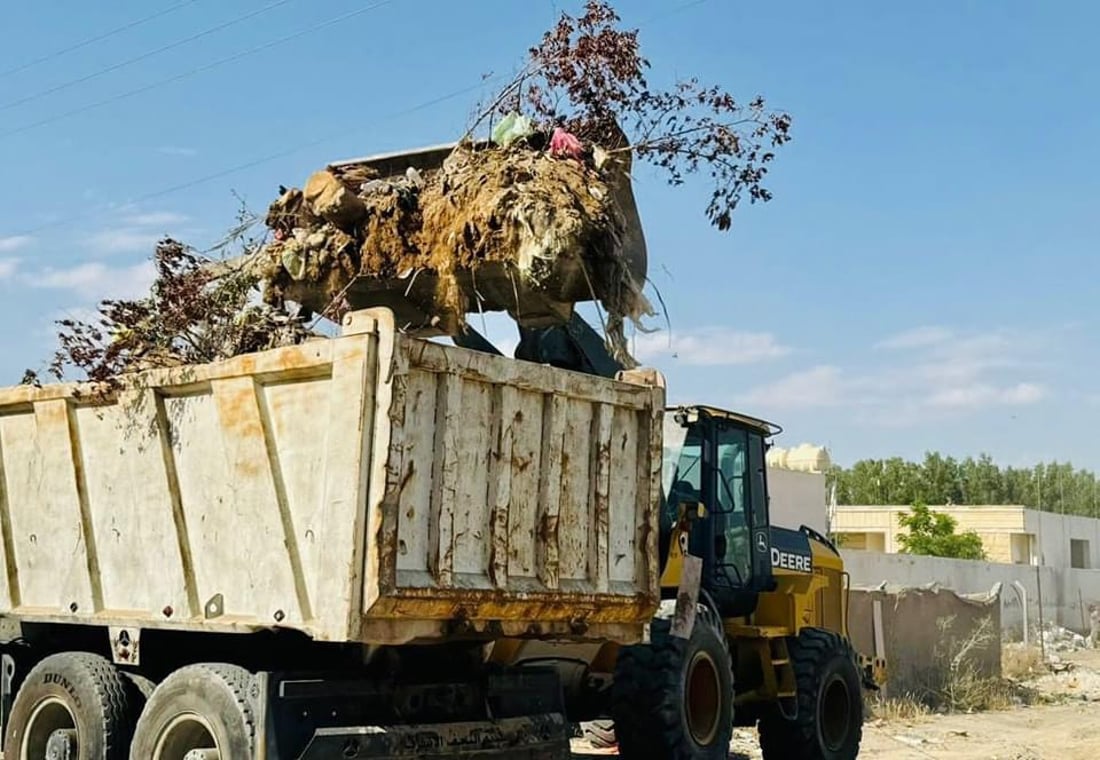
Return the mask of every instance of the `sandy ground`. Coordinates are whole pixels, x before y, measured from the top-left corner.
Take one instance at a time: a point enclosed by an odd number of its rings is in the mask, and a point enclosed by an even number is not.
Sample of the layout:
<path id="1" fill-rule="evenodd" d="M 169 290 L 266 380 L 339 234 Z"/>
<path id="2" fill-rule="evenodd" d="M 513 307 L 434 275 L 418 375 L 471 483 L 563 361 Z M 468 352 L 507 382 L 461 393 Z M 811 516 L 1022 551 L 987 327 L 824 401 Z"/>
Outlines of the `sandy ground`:
<path id="1" fill-rule="evenodd" d="M 1029 681 L 1028 685 L 1049 698 L 1062 700 L 1061 704 L 1050 704 L 968 715 L 930 716 L 917 719 L 892 721 L 872 720 L 865 724 L 861 760 L 912 760 L 972 758 L 990 760 L 1094 760 L 1100 757 L 1100 650 L 1059 655 L 1075 667 L 1067 672 L 1047 675 Z M 731 749 L 730 760 L 760 760 L 754 730 L 736 729 Z M 581 741 L 574 744 L 574 757 L 583 758 L 615 753 L 593 750 Z"/>

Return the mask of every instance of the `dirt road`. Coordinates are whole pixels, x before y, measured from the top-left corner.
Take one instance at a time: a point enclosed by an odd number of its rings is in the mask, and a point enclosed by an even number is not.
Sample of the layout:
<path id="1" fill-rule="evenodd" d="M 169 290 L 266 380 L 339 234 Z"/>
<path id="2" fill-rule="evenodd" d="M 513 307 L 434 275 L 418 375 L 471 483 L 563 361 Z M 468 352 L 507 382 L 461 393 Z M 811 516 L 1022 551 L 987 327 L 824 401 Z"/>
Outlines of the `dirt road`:
<path id="1" fill-rule="evenodd" d="M 1100 703 L 1082 702 L 1074 704 L 1034 707 L 970 715 L 932 716 L 915 721 L 891 722 L 872 721 L 866 725 L 860 760 L 930 760 L 969 758 L 987 760 L 1095 760 L 1100 754 Z M 738 729 L 729 760 L 758 760 L 762 757 L 755 745 L 754 732 Z M 590 750 L 578 744 L 574 758 L 588 758 L 609 753 Z"/>
<path id="2" fill-rule="evenodd" d="M 873 722 L 866 725 L 861 759 L 918 760 L 930 758 L 984 758 L 992 760 L 1093 760 L 1100 752 L 1100 704 L 1083 703 L 1025 708 L 971 715 L 935 716 L 912 723 L 889 723 Z"/>
<path id="3" fill-rule="evenodd" d="M 911 720 L 869 720 L 865 725 L 860 760 L 931 760 L 967 758 L 986 760 L 1094 760 L 1100 756 L 1100 649 L 1062 656 L 1075 667 L 1068 672 L 1039 676 L 1029 681 L 1029 685 L 1047 697 L 1065 700 L 1063 704 L 1052 704 L 973 714 L 932 715 Z M 754 730 L 736 728 L 729 760 L 761 760 Z M 613 753 L 593 750 L 577 742 L 574 758 L 590 758 Z"/>

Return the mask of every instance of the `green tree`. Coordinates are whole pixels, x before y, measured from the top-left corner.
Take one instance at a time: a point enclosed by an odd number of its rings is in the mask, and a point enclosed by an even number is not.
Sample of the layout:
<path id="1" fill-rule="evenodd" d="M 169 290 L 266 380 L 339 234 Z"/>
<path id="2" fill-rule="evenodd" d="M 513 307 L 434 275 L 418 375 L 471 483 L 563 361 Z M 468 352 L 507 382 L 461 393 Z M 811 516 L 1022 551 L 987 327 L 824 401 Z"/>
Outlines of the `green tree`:
<path id="1" fill-rule="evenodd" d="M 985 554 L 981 538 L 971 530 L 961 533 L 956 532 L 957 524 L 955 519 L 949 515 L 933 511 L 923 503 L 915 502 L 909 513 L 904 513 L 899 516 L 900 525 L 908 530 L 908 534 L 899 534 L 898 539 L 902 546 L 903 553 L 931 556 L 978 560 L 985 559 Z"/>
<path id="2" fill-rule="evenodd" d="M 838 505 L 879 505 L 923 503 L 937 505 L 951 504 L 958 505 L 1013 504 L 1050 512 L 1100 517 L 1100 484 L 1092 472 L 1076 468 L 1070 463 L 1041 463 L 1029 468 L 999 467 L 987 453 L 960 460 L 934 452 L 927 452 L 922 462 L 912 462 L 898 458 L 861 460 L 846 468 L 834 465 L 828 474 L 830 486 L 835 484 Z"/>

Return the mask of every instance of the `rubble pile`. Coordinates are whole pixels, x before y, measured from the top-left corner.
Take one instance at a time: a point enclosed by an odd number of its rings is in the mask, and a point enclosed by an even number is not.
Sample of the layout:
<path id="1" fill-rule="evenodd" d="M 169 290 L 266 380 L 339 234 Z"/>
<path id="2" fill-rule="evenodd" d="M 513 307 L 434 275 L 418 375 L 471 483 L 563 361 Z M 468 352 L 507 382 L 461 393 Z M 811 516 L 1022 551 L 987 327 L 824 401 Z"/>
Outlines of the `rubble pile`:
<path id="1" fill-rule="evenodd" d="M 546 292 L 556 301 L 598 300 L 607 311 L 609 329 L 620 332 L 625 319 L 636 323 L 652 311 L 623 253 L 627 223 L 617 195 L 616 182 L 628 181 L 629 159 L 595 146 L 587 146 L 559 128 L 552 133 L 534 131 L 526 121 L 510 121 L 510 133 L 495 132 L 492 142 L 459 144 L 438 167 L 421 171 L 411 166 L 394 176 L 382 176 L 369 165 L 333 166 L 312 174 L 302 188 L 285 189 L 265 217 L 274 239 L 261 250 L 260 272 L 265 281 L 265 301 L 281 308 L 286 301 L 300 302 L 330 316 L 342 310 L 376 305 L 364 302 L 361 288 L 349 299 L 352 286 L 363 281 L 393 284 L 378 289 L 424 300 L 418 307 L 449 332 L 462 328 L 469 312 L 500 310 L 523 312 L 523 293 Z M 512 281 L 508 288 L 487 289 L 478 285 L 478 274 L 492 264 Z M 412 286 L 419 276 L 434 284 L 427 295 L 412 296 Z M 573 279 L 572 290 L 563 296 L 563 280 Z M 625 348 L 625 337 L 609 336 Z"/>
<path id="2" fill-rule="evenodd" d="M 1042 631 L 1043 642 L 1049 651 L 1062 652 L 1072 652 L 1089 648 L 1089 643 L 1087 638 L 1059 625 L 1048 623 Z"/>

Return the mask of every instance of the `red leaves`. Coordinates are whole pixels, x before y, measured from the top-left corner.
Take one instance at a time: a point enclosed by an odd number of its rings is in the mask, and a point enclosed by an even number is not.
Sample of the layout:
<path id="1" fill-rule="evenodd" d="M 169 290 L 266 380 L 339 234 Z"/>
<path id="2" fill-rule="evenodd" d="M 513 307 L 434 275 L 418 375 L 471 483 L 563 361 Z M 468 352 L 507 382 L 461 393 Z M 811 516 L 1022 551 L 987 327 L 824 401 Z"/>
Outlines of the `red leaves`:
<path id="1" fill-rule="evenodd" d="M 244 267 L 215 275 L 209 267 L 213 262 L 173 239 L 164 239 L 157 244 L 153 258 L 156 276 L 148 297 L 132 300 L 104 300 L 98 307 L 98 317 L 90 322 L 68 319 L 59 321 L 58 348 L 48 366 L 50 374 L 61 381 L 69 370 L 76 370 L 106 393 L 116 388 L 121 374 L 150 368 L 207 362 L 299 341 L 306 331 L 297 319 L 254 303 L 258 278 Z M 28 371 L 23 382 L 37 383 L 37 374 Z"/>
<path id="2" fill-rule="evenodd" d="M 620 18 L 607 0 L 588 0 L 580 17 L 564 15 L 529 52 L 530 66 L 509 88 L 523 92 L 528 107 L 543 121 L 559 122 L 581 138 L 615 147 L 616 123 L 626 131 L 634 154 L 663 170 L 670 185 L 682 185 L 685 175 L 706 172 L 714 188 L 705 213 L 713 225 L 724 231 L 731 226 L 733 212 L 746 194 L 751 202 L 771 200 L 771 193 L 763 184 L 775 149 L 790 141 L 791 118 L 785 113 L 769 112 L 762 96 L 743 104 L 719 86 L 703 86 L 694 78 L 681 81 L 665 91 L 650 88 L 643 73 L 651 66 L 641 54 L 637 31 L 617 29 Z M 514 108 L 514 100 L 502 106 L 502 112 Z"/>

